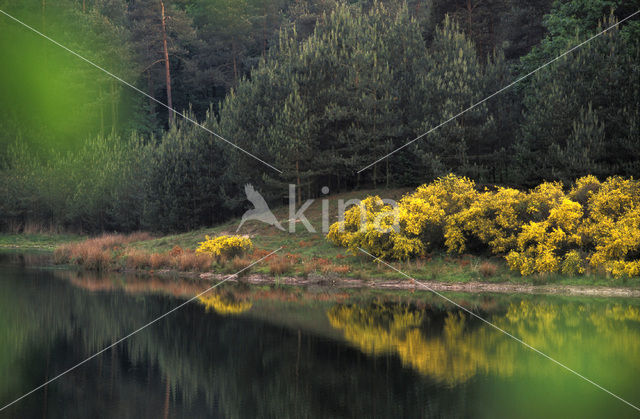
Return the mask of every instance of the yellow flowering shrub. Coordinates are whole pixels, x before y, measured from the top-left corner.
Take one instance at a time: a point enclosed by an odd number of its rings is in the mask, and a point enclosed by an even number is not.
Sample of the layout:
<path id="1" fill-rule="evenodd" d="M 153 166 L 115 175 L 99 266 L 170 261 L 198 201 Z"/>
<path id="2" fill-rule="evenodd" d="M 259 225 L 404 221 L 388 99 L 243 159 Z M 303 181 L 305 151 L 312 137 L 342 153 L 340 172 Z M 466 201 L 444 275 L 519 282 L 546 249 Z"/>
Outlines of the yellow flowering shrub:
<path id="1" fill-rule="evenodd" d="M 445 249 L 450 252 L 485 251 L 504 255 L 509 266 L 523 275 L 560 272 L 568 275 L 583 274 L 588 268 L 608 272 L 615 277 L 628 276 L 640 276 L 640 181 L 613 176 L 602 183 L 592 175 L 578 178 L 566 194 L 560 182 L 545 182 L 529 191 L 501 188 L 477 190 L 473 181 L 463 177 L 448 175 L 429 184 L 418 187 L 416 191 L 403 197 L 394 209 L 376 196 L 365 199 L 360 206 L 350 208 L 345 214 L 344 220 L 332 225 L 327 238 L 334 243 L 356 252 L 359 247 L 379 257 L 402 260 L 436 249 Z"/>
<path id="2" fill-rule="evenodd" d="M 445 235 L 445 244 L 448 251 L 461 253 L 466 251 L 469 243 L 487 244 L 493 253 L 505 253 L 515 248 L 517 243 L 517 237 L 527 216 L 525 201 L 525 193 L 511 188 L 499 188 L 495 191 L 484 191 L 465 209 L 451 216 L 448 220 Z"/>
<path id="3" fill-rule="evenodd" d="M 551 210 L 561 203 L 565 196 L 563 189 L 562 183 L 558 182 L 544 182 L 525 195 L 523 203 L 531 221 L 541 221 L 545 219 L 549 216 Z"/>
<path id="4" fill-rule="evenodd" d="M 575 250 L 571 250 L 565 254 L 562 264 L 561 270 L 563 274 L 570 275 L 580 274 L 584 273 L 584 264 L 583 259 L 579 251 Z"/>
<path id="5" fill-rule="evenodd" d="M 386 204 L 377 196 L 365 198 L 359 205 L 349 208 L 344 215 L 344 220 L 331 225 L 328 233 L 327 239 L 340 246 L 346 247 L 354 254 L 358 254 L 359 247 L 379 257 L 403 260 L 422 253 L 423 247 L 420 240 L 399 233 L 399 229 L 395 222 L 398 214 L 391 206 Z"/>
<path id="6" fill-rule="evenodd" d="M 588 257 L 590 265 L 598 269 L 603 269 L 616 277 L 625 276 L 640 276 L 640 182 L 632 179 L 624 179 L 620 177 L 612 177 L 603 182 L 597 190 L 591 192 L 588 197 L 588 204 L 589 212 L 579 232 L 585 237 L 585 241 L 592 249 L 592 254 Z"/>
<path id="7" fill-rule="evenodd" d="M 591 195 L 599 190 L 601 186 L 601 183 L 595 176 L 589 175 L 578 179 L 575 181 L 568 195 L 571 200 L 578 202 L 582 205 L 586 206 Z"/>
<path id="8" fill-rule="evenodd" d="M 252 241 L 246 236 L 229 235 L 224 235 L 212 238 L 207 235 L 204 242 L 199 243 L 199 247 L 196 249 L 196 253 L 202 253 L 209 254 L 216 257 L 232 257 L 237 256 L 245 252 L 253 249 Z"/>
<path id="9" fill-rule="evenodd" d="M 572 253 L 568 256 L 568 252 L 573 252 L 578 249 L 582 239 L 578 234 L 578 226 L 583 215 L 582 206 L 578 203 L 564 197 L 560 202 L 551 203 L 544 211 L 550 213 L 544 221 L 536 222 L 531 222 L 523 227 L 517 238 L 517 249 L 510 252 L 505 258 L 511 269 L 518 270 L 525 276 L 536 272 L 558 272 L 562 269 L 567 273 L 576 273 L 580 271 L 579 264 L 575 259 L 580 254 Z"/>
<path id="10" fill-rule="evenodd" d="M 426 248 L 437 248 L 443 245 L 445 238 L 445 232 L 448 218 L 467 208 L 477 199 L 478 193 L 475 188 L 474 182 L 464 177 L 459 177 L 451 174 L 443 178 L 439 178 L 430 184 L 418 187 L 415 193 L 403 197 L 398 204 L 399 220 L 400 227 L 407 235 L 419 238 Z"/>

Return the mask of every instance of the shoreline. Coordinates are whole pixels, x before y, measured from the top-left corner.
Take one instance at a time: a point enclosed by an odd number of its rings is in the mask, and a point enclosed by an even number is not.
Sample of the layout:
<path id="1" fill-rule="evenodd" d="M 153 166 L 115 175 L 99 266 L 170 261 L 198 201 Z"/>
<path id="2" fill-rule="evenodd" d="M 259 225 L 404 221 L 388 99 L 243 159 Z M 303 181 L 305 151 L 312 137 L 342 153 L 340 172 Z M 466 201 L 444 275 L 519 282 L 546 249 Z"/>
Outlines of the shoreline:
<path id="1" fill-rule="evenodd" d="M 362 288 L 380 290 L 424 291 L 478 293 L 531 294 L 576 296 L 640 298 L 640 288 L 631 288 L 579 285 L 556 285 L 548 284 L 540 285 L 481 282 L 477 281 L 453 283 L 438 281 L 418 281 L 430 289 L 407 280 L 377 279 L 368 280 L 360 279 L 316 277 L 312 278 L 294 277 L 272 277 L 260 274 L 250 274 L 239 278 L 231 278 L 226 282 L 242 282 L 252 285 L 268 285 L 275 284 L 295 286 L 321 286 L 329 288 L 345 289 L 349 288 L 353 289 Z M 229 275 L 222 274 L 205 273 L 198 275 L 199 278 L 211 281 L 220 281 Z"/>
<path id="2" fill-rule="evenodd" d="M 228 282 L 242 282 L 254 285 L 280 285 L 325 287 L 329 289 L 364 289 L 414 292 L 431 290 L 441 292 L 486 293 L 577 296 L 592 297 L 617 297 L 640 298 L 640 283 L 635 284 L 633 278 L 629 283 L 610 285 L 605 284 L 541 283 L 537 284 L 529 282 L 518 283 L 510 280 L 488 282 L 473 278 L 466 280 L 456 281 L 445 266 L 439 273 L 453 279 L 443 281 L 421 278 L 414 273 L 408 272 L 417 282 L 398 278 L 391 275 L 378 275 L 370 280 L 360 276 L 347 277 L 335 272 L 322 273 L 316 272 L 304 276 L 293 274 L 276 274 L 261 272 L 246 273 L 239 278 L 230 278 Z M 82 239 L 81 235 L 74 237 L 57 235 L 45 237 L 45 240 L 26 240 L 21 243 L 15 241 L 16 237 L 25 237 L 14 234 L 10 243 L 0 243 L 0 252 L 34 254 L 52 254 L 56 245 Z M 168 268 L 153 269 L 145 268 L 124 268 L 102 271 L 103 273 L 132 274 L 144 276 L 177 277 L 195 280 L 219 281 L 231 274 L 223 274 L 211 272 L 186 271 Z M 73 265 L 62 264 L 63 269 L 92 271 Z M 460 275 L 461 279 L 466 275 Z"/>

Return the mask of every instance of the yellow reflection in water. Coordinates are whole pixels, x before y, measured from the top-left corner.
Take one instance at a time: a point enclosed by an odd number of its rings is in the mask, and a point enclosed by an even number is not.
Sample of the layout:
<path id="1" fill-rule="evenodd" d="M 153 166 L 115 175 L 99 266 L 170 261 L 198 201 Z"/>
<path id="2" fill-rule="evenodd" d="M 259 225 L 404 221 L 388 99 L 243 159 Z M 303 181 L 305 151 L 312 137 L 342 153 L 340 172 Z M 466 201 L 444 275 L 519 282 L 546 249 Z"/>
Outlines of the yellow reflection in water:
<path id="1" fill-rule="evenodd" d="M 251 301 L 247 301 L 233 300 L 225 297 L 219 294 L 207 294 L 198 298 L 198 301 L 205 306 L 205 310 L 209 312 L 212 310 L 221 315 L 235 315 L 243 313 L 250 309 L 253 305 Z"/>
<path id="2" fill-rule="evenodd" d="M 441 383 L 452 386 L 463 383 L 478 374 L 490 374 L 507 377 L 523 372 L 535 374 L 554 373 L 548 369 L 556 367 L 552 363 L 541 365 L 523 357 L 522 346 L 491 327 L 480 324 L 470 325 L 462 312 L 447 312 L 441 331 L 435 332 L 422 326 L 428 314 L 405 305 L 384 305 L 376 303 L 368 306 L 350 305 L 336 305 L 327 312 L 331 326 L 342 331 L 347 340 L 364 352 L 373 355 L 396 354 L 404 364 Z M 637 356 L 640 350 L 640 310 L 634 306 L 615 304 L 586 305 L 581 303 L 522 300 L 509 305 L 505 313 L 487 316 L 491 322 L 551 356 L 560 358 L 576 366 L 586 366 L 598 360 L 616 358 L 630 363 L 629 368 L 640 368 L 640 361 Z"/>

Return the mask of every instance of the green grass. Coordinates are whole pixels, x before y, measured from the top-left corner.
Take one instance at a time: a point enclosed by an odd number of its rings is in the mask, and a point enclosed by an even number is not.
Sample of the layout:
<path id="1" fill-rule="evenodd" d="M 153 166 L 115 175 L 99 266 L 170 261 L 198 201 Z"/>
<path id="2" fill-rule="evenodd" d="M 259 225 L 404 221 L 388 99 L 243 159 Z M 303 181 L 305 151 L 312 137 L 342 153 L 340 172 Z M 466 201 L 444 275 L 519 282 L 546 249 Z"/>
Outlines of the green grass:
<path id="1" fill-rule="evenodd" d="M 343 249 L 337 248 L 326 241 L 322 232 L 322 202 L 318 198 L 304 213 L 317 232 L 313 233 L 307 231 L 301 223 L 295 223 L 295 234 L 289 234 L 288 213 L 289 209 L 285 206 L 273 209 L 273 213 L 287 231 L 283 232 L 272 226 L 256 221 L 247 221 L 237 233 L 235 232 L 241 220 L 235 219 L 215 227 L 201 229 L 179 234 L 164 236 L 158 239 L 133 244 L 137 248 L 156 251 L 166 251 L 177 245 L 184 248 L 196 248 L 199 242 L 205 241 L 205 235 L 232 234 L 244 234 L 249 235 L 256 246 L 266 250 L 274 250 L 281 246 L 286 251 L 291 251 L 304 256 L 313 256 L 329 258 L 343 252 Z M 330 223 L 337 221 L 337 207 L 339 198 L 345 200 L 357 198 L 362 199 L 374 193 L 378 194 L 385 198 L 398 199 L 411 189 L 391 189 L 387 190 L 365 190 L 329 196 Z M 300 242 L 311 243 L 311 246 L 301 246 Z"/>
<path id="2" fill-rule="evenodd" d="M 86 236 L 71 234 L 39 234 L 0 234 L 0 248 L 15 249 L 26 249 L 53 250 L 57 246 L 61 244 L 82 240 L 86 238 Z"/>
<path id="3" fill-rule="evenodd" d="M 272 226 L 256 221 L 247 221 L 237 233 L 235 232 L 241 220 L 235 219 L 215 227 L 201 229 L 179 234 L 164 236 L 157 239 L 134 243 L 129 246 L 150 252 L 165 252 L 170 250 L 175 246 L 194 249 L 204 240 L 206 235 L 213 236 L 221 234 L 245 234 L 250 236 L 255 247 L 268 251 L 272 251 L 282 247 L 280 254 L 293 254 L 300 257 L 305 261 L 315 258 L 327 259 L 337 265 L 348 265 L 352 267 L 351 271 L 343 276 L 372 276 L 379 268 L 365 255 L 352 256 L 346 253 L 345 249 L 335 246 L 326 240 L 322 230 L 322 200 L 318 199 L 303 213 L 315 229 L 315 233 L 309 232 L 301 222 L 295 223 L 295 234 L 288 233 L 289 225 L 289 210 L 287 206 L 273 209 L 274 214 L 287 231 L 282 231 Z M 329 224 L 338 220 L 338 199 L 346 200 L 357 198 L 362 199 L 375 193 L 385 198 L 398 199 L 410 189 L 390 189 L 388 190 L 364 190 L 328 196 L 330 217 Z M 260 265 L 253 268 L 252 272 L 268 273 L 268 266 Z"/>

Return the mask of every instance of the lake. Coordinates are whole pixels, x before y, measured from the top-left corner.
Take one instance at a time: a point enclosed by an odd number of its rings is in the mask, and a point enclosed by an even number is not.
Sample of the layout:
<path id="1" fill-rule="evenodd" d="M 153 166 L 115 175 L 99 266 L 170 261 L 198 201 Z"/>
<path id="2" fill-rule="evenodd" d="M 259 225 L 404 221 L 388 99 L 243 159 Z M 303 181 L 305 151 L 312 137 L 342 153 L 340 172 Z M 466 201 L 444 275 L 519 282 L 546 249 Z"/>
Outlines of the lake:
<path id="1" fill-rule="evenodd" d="M 446 417 L 560 417 L 635 417 L 640 412 L 512 339 L 428 292 L 390 292 L 309 287 L 256 286 L 228 282 L 0 412 L 0 417 L 33 418 L 137 418 L 378 417 L 383 418 Z M 3 406 L 207 288 L 200 280 L 89 273 L 49 266 L 47 255 L 4 253 L 0 255 L 0 406 Z M 640 301 L 631 299 L 518 295 L 447 294 L 449 297 L 636 406 L 640 406 Z"/>

